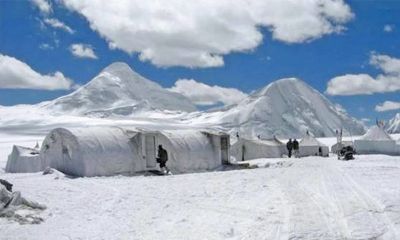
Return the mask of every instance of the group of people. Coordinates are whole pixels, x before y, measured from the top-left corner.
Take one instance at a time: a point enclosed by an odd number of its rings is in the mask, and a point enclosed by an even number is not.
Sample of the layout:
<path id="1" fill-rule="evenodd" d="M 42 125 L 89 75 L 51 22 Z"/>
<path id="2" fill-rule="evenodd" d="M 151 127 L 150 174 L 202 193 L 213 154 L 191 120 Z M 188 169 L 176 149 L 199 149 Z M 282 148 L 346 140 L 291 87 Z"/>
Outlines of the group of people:
<path id="1" fill-rule="evenodd" d="M 291 158 L 293 153 L 294 157 L 298 157 L 300 156 L 299 153 L 299 143 L 295 138 L 294 140 L 290 139 L 289 140 L 286 145 L 288 152 L 288 157 Z"/>

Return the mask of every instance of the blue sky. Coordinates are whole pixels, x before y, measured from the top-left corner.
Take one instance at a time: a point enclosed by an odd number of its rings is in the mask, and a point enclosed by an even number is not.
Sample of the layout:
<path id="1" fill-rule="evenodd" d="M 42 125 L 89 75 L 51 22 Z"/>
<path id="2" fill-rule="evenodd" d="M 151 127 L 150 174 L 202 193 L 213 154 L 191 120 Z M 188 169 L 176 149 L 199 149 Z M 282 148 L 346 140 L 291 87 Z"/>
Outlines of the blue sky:
<path id="1" fill-rule="evenodd" d="M 288 77 L 296 77 L 302 79 L 321 92 L 326 92 L 328 80 L 348 74 L 367 74 L 373 78 L 383 73 L 376 65 L 370 64 L 371 56 L 387 56 L 396 60 L 400 58 L 400 1 L 391 0 L 369 1 L 359 0 L 345 1 L 354 16 L 339 25 L 345 28 L 338 33 L 323 34 L 303 40 L 280 37 L 268 27 L 257 27 L 258 31 L 262 34 L 263 38 L 255 47 L 249 47 L 244 51 L 231 51 L 221 54 L 223 58 L 223 66 L 206 67 L 202 66 L 188 67 L 181 63 L 169 65 L 163 57 L 140 60 L 138 51 L 134 51 L 122 41 L 116 43 L 124 47 L 110 48 L 110 44 L 113 34 L 89 27 L 95 20 L 78 11 L 79 4 L 63 4 L 56 2 L 50 2 L 51 12 L 44 12 L 33 1 L 15 0 L 1 0 L 0 5 L 0 54 L 15 58 L 25 63 L 38 73 L 45 75 L 58 71 L 78 85 L 85 84 L 105 67 L 115 61 L 127 62 L 135 71 L 165 87 L 172 87 L 177 79 L 192 79 L 205 84 L 238 89 L 246 93 L 260 88 L 277 79 Z M 387 92 L 381 90 L 371 95 L 326 96 L 331 100 L 342 105 L 354 117 L 374 119 L 377 117 L 387 119 L 393 116 L 396 111 L 375 112 L 375 106 L 386 101 L 400 102 L 399 91 Z M 2 87 L 0 79 L 0 105 L 29 104 L 56 98 L 72 91 L 68 90 L 15 89 Z M 96 55 L 97 59 L 74 56 L 71 52 L 71 44 L 82 44 L 91 48 Z M 45 19 L 56 19 L 72 29 L 72 34 L 65 29 L 53 27 L 49 24 L 45 23 Z"/>

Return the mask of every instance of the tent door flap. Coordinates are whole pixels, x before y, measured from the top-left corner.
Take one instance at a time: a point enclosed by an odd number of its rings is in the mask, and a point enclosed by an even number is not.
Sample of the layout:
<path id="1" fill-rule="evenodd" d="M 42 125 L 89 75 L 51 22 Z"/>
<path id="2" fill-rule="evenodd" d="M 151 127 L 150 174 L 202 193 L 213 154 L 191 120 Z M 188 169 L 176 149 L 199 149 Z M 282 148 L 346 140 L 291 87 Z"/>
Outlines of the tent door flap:
<path id="1" fill-rule="evenodd" d="M 229 164 L 229 138 L 226 136 L 222 136 L 221 139 L 221 160 L 222 164 Z"/>
<path id="2" fill-rule="evenodd" d="M 156 153 L 157 149 L 156 144 L 156 137 L 153 135 L 146 135 L 145 138 L 145 145 L 146 163 L 146 167 L 149 168 L 155 168 L 157 164 L 156 159 L 157 154 Z"/>

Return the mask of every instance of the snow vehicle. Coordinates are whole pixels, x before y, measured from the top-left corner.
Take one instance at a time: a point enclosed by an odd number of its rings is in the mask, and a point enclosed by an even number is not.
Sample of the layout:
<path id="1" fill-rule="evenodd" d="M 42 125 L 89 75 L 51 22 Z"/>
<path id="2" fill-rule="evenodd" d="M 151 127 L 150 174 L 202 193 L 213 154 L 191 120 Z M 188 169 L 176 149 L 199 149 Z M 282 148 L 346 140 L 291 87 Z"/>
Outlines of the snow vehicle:
<path id="1" fill-rule="evenodd" d="M 355 152 L 354 148 L 351 146 L 346 146 L 342 148 L 338 153 L 338 159 L 341 160 L 354 160 L 354 156 Z"/>

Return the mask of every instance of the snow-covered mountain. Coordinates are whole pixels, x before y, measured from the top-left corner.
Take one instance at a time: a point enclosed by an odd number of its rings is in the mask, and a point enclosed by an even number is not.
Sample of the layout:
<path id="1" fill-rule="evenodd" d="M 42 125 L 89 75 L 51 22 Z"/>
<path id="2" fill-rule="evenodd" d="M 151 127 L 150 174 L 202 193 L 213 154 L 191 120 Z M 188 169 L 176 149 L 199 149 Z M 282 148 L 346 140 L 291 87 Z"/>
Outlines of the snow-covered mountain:
<path id="1" fill-rule="evenodd" d="M 271 137 L 274 135 L 282 137 L 302 137 L 308 131 L 317 137 L 334 136 L 337 129 L 343 128 L 345 134 L 359 135 L 364 133 L 365 129 L 362 123 L 351 117 L 339 106 L 332 103 L 323 95 L 304 82 L 294 78 L 288 78 L 279 80 L 254 93 L 239 103 L 222 110 L 213 111 L 198 117 L 197 121 L 217 124 L 222 126 L 227 129 L 231 129 L 231 133 L 238 131 L 242 136 L 251 137 L 260 136 L 266 138 Z"/>
<path id="2" fill-rule="evenodd" d="M 43 107 L 53 112 L 57 112 L 81 115 L 107 115 L 111 114 L 126 115 L 134 113 L 156 110 L 182 111 L 189 112 L 197 110 L 189 99 L 178 93 L 171 92 L 163 88 L 158 84 L 147 79 L 132 70 L 126 63 L 117 62 L 110 65 L 103 70 L 92 80 L 72 93 L 54 100 L 44 105 Z"/>
<path id="3" fill-rule="evenodd" d="M 400 133 L 400 113 L 397 113 L 394 118 L 390 120 L 386 126 L 386 131 L 391 134 Z"/>

